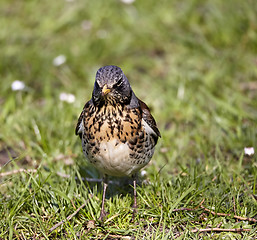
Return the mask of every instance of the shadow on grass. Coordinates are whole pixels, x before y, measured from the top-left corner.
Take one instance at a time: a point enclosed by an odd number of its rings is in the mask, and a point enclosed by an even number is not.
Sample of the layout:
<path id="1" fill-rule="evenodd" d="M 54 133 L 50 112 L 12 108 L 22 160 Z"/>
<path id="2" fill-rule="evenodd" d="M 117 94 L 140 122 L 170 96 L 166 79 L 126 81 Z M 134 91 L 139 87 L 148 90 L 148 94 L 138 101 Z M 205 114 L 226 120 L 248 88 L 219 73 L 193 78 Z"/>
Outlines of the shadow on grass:
<path id="1" fill-rule="evenodd" d="M 108 199 L 112 198 L 117 195 L 122 195 L 131 194 L 132 197 L 133 195 L 133 179 L 130 177 L 118 177 L 108 176 L 108 186 L 106 194 L 106 199 Z M 91 190 L 92 191 L 95 186 L 97 186 L 97 190 L 98 192 L 102 192 L 103 188 L 102 187 L 102 174 L 95 169 L 92 165 L 80 165 L 78 171 L 84 182 L 86 186 L 88 186 Z M 137 185 L 142 186 L 142 180 L 139 176 L 137 179 Z"/>

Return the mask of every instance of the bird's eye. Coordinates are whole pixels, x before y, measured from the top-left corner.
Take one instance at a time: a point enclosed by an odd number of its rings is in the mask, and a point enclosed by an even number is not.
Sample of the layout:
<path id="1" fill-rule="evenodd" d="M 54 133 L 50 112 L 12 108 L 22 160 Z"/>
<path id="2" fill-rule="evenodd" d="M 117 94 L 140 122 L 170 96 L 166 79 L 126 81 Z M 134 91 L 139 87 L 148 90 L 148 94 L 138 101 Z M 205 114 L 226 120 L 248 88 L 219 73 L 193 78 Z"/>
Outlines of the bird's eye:
<path id="1" fill-rule="evenodd" d="M 117 82 L 117 84 L 116 82 L 114 86 L 117 87 L 121 86 L 122 82 L 123 79 L 121 77 Z"/>

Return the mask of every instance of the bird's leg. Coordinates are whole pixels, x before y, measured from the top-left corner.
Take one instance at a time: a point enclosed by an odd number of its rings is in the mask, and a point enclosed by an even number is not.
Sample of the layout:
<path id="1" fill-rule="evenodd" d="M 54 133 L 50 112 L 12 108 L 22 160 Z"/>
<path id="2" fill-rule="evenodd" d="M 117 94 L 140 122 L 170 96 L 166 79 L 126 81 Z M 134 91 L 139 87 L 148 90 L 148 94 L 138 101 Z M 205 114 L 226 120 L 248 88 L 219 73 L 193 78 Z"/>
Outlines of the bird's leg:
<path id="1" fill-rule="evenodd" d="M 107 175 L 104 175 L 103 180 L 103 190 L 102 203 L 100 216 L 99 220 L 102 221 L 103 221 L 104 217 L 107 215 L 104 209 L 104 204 L 105 200 L 106 190 L 108 186 L 108 179 Z"/>
<path id="2" fill-rule="evenodd" d="M 137 206 L 137 198 L 136 185 L 136 181 L 137 175 L 135 174 L 131 177 L 133 177 L 133 186 L 134 190 L 133 188 L 134 202 L 132 208 L 133 208 L 133 212 L 132 219 L 136 218 L 135 217 Z"/>

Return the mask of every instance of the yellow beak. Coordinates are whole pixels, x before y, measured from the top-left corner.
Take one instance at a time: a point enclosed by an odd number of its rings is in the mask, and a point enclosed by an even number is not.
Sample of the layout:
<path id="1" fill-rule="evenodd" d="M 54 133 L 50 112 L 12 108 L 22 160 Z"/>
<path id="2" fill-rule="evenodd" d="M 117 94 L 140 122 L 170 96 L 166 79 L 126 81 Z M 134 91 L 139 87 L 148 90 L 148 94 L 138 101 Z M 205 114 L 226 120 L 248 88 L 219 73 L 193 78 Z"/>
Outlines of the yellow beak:
<path id="1" fill-rule="evenodd" d="M 104 85 L 103 89 L 102 90 L 102 94 L 104 95 L 108 94 L 111 90 L 112 89 L 108 89 L 107 86 L 108 85 Z"/>

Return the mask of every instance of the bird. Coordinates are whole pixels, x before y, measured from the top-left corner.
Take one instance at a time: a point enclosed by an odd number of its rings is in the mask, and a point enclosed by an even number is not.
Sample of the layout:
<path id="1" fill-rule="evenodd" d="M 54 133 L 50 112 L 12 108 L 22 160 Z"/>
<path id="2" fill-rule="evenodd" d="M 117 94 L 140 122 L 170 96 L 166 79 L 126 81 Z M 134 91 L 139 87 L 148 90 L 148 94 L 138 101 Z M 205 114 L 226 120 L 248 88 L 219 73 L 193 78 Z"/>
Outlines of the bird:
<path id="1" fill-rule="evenodd" d="M 133 210 L 133 217 L 137 208 L 137 199 L 136 186 L 137 172 L 149 163 L 154 153 L 155 146 L 161 135 L 155 120 L 151 114 L 148 106 L 135 95 L 127 78 L 120 67 L 112 65 L 100 67 L 96 73 L 92 97 L 85 105 L 78 119 L 75 132 L 81 138 L 83 152 L 87 160 L 97 169 L 103 174 L 103 192 L 100 216 L 99 220 L 103 221 L 107 214 L 104 208 L 105 197 L 108 184 L 108 176 L 115 176 L 117 177 L 128 176 L 133 178 L 134 197 Z"/>

